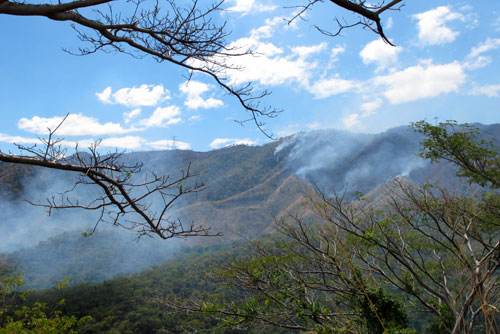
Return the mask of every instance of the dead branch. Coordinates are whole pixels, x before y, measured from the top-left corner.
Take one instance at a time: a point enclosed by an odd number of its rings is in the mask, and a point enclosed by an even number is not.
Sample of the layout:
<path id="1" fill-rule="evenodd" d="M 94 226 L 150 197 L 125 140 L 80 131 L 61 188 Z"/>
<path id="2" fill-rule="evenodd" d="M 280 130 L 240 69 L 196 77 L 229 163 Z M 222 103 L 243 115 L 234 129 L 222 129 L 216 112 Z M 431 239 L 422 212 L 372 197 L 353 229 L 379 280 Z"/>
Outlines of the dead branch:
<path id="1" fill-rule="evenodd" d="M 192 173 L 190 163 L 180 177 L 172 179 L 168 176 L 159 176 L 155 175 L 145 176 L 141 173 L 142 165 L 138 163 L 129 165 L 121 161 L 122 153 L 117 151 L 103 155 L 98 151 L 99 141 L 88 147 L 88 152 L 83 152 L 76 146 L 74 155 L 66 157 L 66 150 L 60 144 L 63 139 L 54 137 L 55 132 L 67 117 L 53 130 L 49 129 L 48 139 L 41 139 L 42 143 L 40 147 L 36 145 L 28 147 L 17 144 L 18 149 L 27 155 L 6 154 L 0 151 L 0 161 L 10 163 L 35 166 L 75 173 L 79 176 L 71 188 L 57 196 L 53 194 L 45 203 L 37 203 L 28 201 L 30 204 L 46 208 L 49 215 L 55 210 L 68 209 L 82 209 L 100 212 L 95 227 L 103 222 L 133 230 L 141 236 L 147 235 L 151 236 L 156 235 L 163 239 L 178 237 L 207 236 L 219 236 L 221 233 L 211 233 L 209 227 L 198 226 L 193 223 L 186 226 L 178 219 L 168 217 L 167 213 L 178 199 L 192 193 L 196 193 L 205 189 L 204 183 L 192 182 L 200 173 Z M 83 202 L 72 197 L 79 188 L 88 185 L 98 190 L 95 195 L 87 201 Z M 157 209 L 152 207 L 154 201 L 160 201 L 162 205 Z"/>

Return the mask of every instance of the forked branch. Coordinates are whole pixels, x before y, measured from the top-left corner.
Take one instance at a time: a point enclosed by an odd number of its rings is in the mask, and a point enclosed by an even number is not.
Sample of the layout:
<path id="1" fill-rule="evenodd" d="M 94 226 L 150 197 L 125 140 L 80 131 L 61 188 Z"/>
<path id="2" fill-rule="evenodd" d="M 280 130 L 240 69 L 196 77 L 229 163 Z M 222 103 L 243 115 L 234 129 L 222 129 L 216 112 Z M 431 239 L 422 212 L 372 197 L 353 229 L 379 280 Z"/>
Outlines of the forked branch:
<path id="1" fill-rule="evenodd" d="M 6 154 L 0 151 L 0 161 L 10 163 L 37 166 L 57 170 L 75 172 L 78 176 L 72 187 L 66 191 L 48 198 L 46 203 L 29 203 L 47 208 L 49 215 L 54 210 L 75 208 L 95 211 L 99 212 L 95 228 L 102 222 L 124 227 L 138 232 L 139 236 L 148 235 L 156 235 L 163 239 L 178 237 L 205 236 L 217 236 L 221 233 L 211 233 L 209 227 L 199 226 L 192 223 L 186 226 L 178 219 L 167 216 L 168 211 L 178 199 L 188 194 L 202 191 L 206 186 L 202 183 L 195 182 L 191 180 L 201 174 L 192 172 L 190 163 L 180 177 L 173 179 L 167 176 L 147 175 L 141 172 L 142 164 L 127 164 L 123 162 L 122 153 L 118 152 L 102 155 L 98 151 L 99 141 L 89 147 L 88 152 L 81 152 L 77 146 L 73 155 L 66 157 L 66 150 L 61 147 L 62 139 L 54 137 L 54 133 L 62 123 L 53 130 L 49 130 L 48 139 L 43 139 L 40 147 L 36 145 L 28 147 L 21 145 L 17 145 L 18 149 L 27 154 L 23 155 Z M 82 187 L 91 185 L 94 190 L 91 197 L 87 200 L 77 199 L 75 195 Z"/>

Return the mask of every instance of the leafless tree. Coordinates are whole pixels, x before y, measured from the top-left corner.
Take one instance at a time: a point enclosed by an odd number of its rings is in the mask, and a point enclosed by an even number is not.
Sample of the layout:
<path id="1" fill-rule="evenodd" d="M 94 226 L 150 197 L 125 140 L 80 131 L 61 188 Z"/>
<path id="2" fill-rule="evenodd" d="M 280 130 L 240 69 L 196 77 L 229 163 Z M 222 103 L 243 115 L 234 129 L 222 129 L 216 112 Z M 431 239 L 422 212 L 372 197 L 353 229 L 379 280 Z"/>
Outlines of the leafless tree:
<path id="1" fill-rule="evenodd" d="M 41 167 L 76 173 L 78 177 L 74 184 L 68 189 L 58 194 L 53 194 L 43 203 L 29 201 L 30 204 L 47 208 L 49 215 L 55 210 L 66 209 L 83 209 L 99 212 L 92 234 L 101 222 L 108 223 L 136 231 L 140 236 L 147 235 L 151 236 L 156 235 L 163 239 L 178 237 L 205 236 L 217 236 L 221 233 L 211 233 L 209 227 L 197 226 L 192 223 L 186 226 L 181 220 L 170 217 L 168 211 L 177 199 L 186 195 L 202 191 L 205 187 L 203 183 L 193 182 L 200 173 L 192 173 L 190 164 L 180 177 L 172 180 L 169 176 L 147 175 L 141 172 L 142 164 L 138 163 L 129 165 L 123 162 L 122 153 L 117 151 L 103 155 L 98 150 L 99 141 L 88 147 L 88 152 L 82 152 L 77 145 L 73 155 L 66 156 L 67 150 L 60 145 L 62 140 L 53 136 L 66 117 L 54 130 L 49 130 L 49 135 L 47 139 L 41 139 L 42 145 L 25 146 L 17 145 L 18 149 L 25 154 L 8 154 L 0 152 L 0 161 L 10 163 Z M 76 195 L 80 189 L 88 185 L 92 186 L 98 190 L 92 192 L 92 197 L 87 200 L 77 199 Z M 152 202 L 160 202 L 160 206 L 155 206 Z"/>
<path id="2" fill-rule="evenodd" d="M 246 111 L 250 113 L 250 118 L 263 133 L 271 137 L 263 128 L 262 116 L 275 117 L 280 111 L 267 106 L 262 106 L 260 102 L 270 92 L 264 91 L 256 93 L 250 83 L 240 86 L 232 85 L 226 76 L 227 71 L 237 69 L 226 60 L 230 57 L 236 57 L 252 52 L 244 50 L 240 53 L 238 49 L 228 48 L 226 41 L 228 34 L 225 29 L 225 24 L 216 24 L 213 19 L 213 15 L 221 10 L 224 0 L 220 0 L 205 9 L 200 9 L 197 0 L 193 0 L 191 6 L 183 8 L 178 6 L 174 0 L 150 2 L 145 0 L 127 1 L 126 6 L 122 1 L 120 9 L 113 0 L 77 0 L 54 4 L 36 4 L 23 1 L 0 0 L 0 14 L 23 16 L 43 16 L 55 21 L 70 21 L 81 41 L 87 44 L 76 53 L 86 55 L 100 50 L 123 52 L 138 57 L 151 56 L 159 62 L 168 62 L 187 69 L 190 75 L 196 72 L 208 75 L 229 94 L 235 97 Z M 393 8 L 403 0 L 394 0 L 387 4 L 383 2 L 378 5 L 369 4 L 364 1 L 330 0 L 335 5 L 359 15 L 362 19 L 354 24 L 342 24 L 337 18 L 340 28 L 337 33 L 330 33 L 318 27 L 321 32 L 331 36 L 338 35 L 344 28 L 356 25 L 362 25 L 376 32 L 388 43 L 392 45 L 386 37 L 381 26 L 379 14 Z M 307 4 L 298 6 L 300 11 L 292 20 L 300 16 L 314 5 L 324 0 L 309 0 Z"/>
<path id="3" fill-rule="evenodd" d="M 228 35 L 224 23 L 218 24 L 215 14 L 222 10 L 223 0 L 202 8 L 197 0 L 192 0 L 189 6 L 182 7 L 174 0 L 159 1 L 137 0 L 126 1 L 98 0 L 82 0 L 47 2 L 0 0 L 0 13 L 5 15 L 46 17 L 51 20 L 70 22 L 83 44 L 77 51 L 67 51 L 79 55 L 87 55 L 98 51 L 127 53 L 138 58 L 151 56 L 160 63 L 167 62 L 181 67 L 187 70 L 189 78 L 195 73 L 203 73 L 212 78 L 223 90 L 237 99 L 243 108 L 250 113 L 249 121 L 253 121 L 266 136 L 273 137 L 264 128 L 262 117 L 275 117 L 280 111 L 261 104 L 262 98 L 269 94 L 267 91 L 255 92 L 251 83 L 240 85 L 232 85 L 226 75 L 228 70 L 239 70 L 227 59 L 251 53 L 251 51 L 229 48 L 226 39 Z M 78 149 L 69 161 L 63 156 L 59 141 L 53 138 L 55 129 L 41 147 L 31 147 L 17 146 L 26 155 L 14 155 L 0 152 L 0 161 L 18 164 L 31 165 L 79 173 L 81 177 L 76 185 L 94 184 L 103 191 L 102 195 L 85 204 L 72 202 L 67 196 L 57 203 L 55 197 L 45 205 L 50 209 L 77 207 L 101 211 L 100 221 L 122 224 L 120 219 L 131 212 L 141 219 L 126 222 L 129 228 L 138 228 L 142 234 L 154 233 L 163 238 L 178 236 L 207 235 L 208 229 L 192 226 L 185 228 L 178 222 L 166 221 L 166 211 L 178 197 L 188 193 L 199 191 L 204 187 L 185 188 L 181 186 L 183 180 L 194 176 L 188 167 L 181 179 L 173 181 L 167 177 L 155 176 L 143 183 L 134 183 L 127 175 L 137 174 L 141 165 L 129 166 L 120 163 L 120 153 L 99 155 L 96 144 L 90 148 L 90 155 L 84 157 Z M 358 14 L 363 18 L 362 24 L 371 27 L 387 41 L 380 24 L 379 14 L 396 5 L 398 0 L 376 7 L 370 7 L 362 1 L 331 0 L 336 5 Z M 160 194 L 165 206 L 158 215 L 151 216 L 146 201 L 154 195 Z M 298 17 L 320 0 L 314 0 L 303 6 Z M 146 190 L 141 195 L 135 195 L 135 191 L 141 187 Z M 178 191 L 174 194 L 166 193 L 174 188 Z"/>
<path id="4" fill-rule="evenodd" d="M 418 187 L 404 180 L 397 179 L 386 189 L 385 198 L 375 206 L 367 199 L 349 204 L 339 197 L 332 198 L 322 195 L 320 200 L 315 202 L 314 211 L 326 222 L 325 231 L 337 231 L 335 240 L 355 240 L 347 245 L 358 270 L 412 297 L 417 309 L 429 311 L 439 316 L 445 321 L 447 311 L 452 313 L 449 325 L 452 333 L 472 333 L 481 321 L 487 333 L 499 333 L 500 329 L 496 323 L 500 289 L 498 271 L 500 265 L 498 233 L 498 221 L 494 218 L 498 213 L 498 205 L 491 201 L 480 199 L 481 194 L 473 195 L 450 191 L 438 186 L 427 185 Z"/>

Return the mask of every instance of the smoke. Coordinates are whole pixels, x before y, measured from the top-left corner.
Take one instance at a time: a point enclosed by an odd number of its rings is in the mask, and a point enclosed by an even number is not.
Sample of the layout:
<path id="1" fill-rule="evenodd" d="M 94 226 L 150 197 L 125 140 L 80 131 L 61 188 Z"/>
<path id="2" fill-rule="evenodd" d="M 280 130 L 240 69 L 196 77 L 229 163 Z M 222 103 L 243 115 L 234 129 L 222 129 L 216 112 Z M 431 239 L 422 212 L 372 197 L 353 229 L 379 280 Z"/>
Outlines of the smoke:
<path id="1" fill-rule="evenodd" d="M 286 159 L 286 165 L 293 173 L 315 185 L 328 193 L 341 193 L 352 194 L 356 192 L 368 192 L 377 186 L 385 183 L 398 176 L 410 176 L 414 170 L 426 167 L 426 162 L 417 156 L 420 137 L 412 131 L 405 127 L 398 127 L 379 134 L 359 134 L 336 130 L 322 130 L 299 134 L 285 139 L 276 149 L 275 154 L 279 159 Z"/>
<path id="2" fill-rule="evenodd" d="M 0 198 L 0 209 L 2 213 L 0 220 L 0 252 L 15 260 L 20 270 L 31 271 L 30 278 L 35 271 L 38 276 L 51 277 L 53 273 L 60 273 L 60 277 L 54 278 L 61 280 L 77 268 L 70 261 L 86 253 L 94 255 L 89 261 L 101 263 L 100 268 L 107 267 L 103 279 L 108 279 L 120 273 L 134 273 L 163 262 L 185 246 L 183 240 L 176 239 L 164 240 L 157 238 L 143 237 L 138 241 L 138 234 L 133 231 L 103 223 L 99 225 L 96 234 L 86 238 L 81 235 L 92 230 L 98 220 L 100 212 L 78 209 L 53 210 L 49 216 L 46 208 L 32 205 L 25 201 L 44 204 L 53 196 L 57 198 L 70 197 L 73 202 L 88 203 L 90 199 L 95 198 L 99 190 L 96 186 L 84 185 L 74 186 L 78 176 L 73 173 L 34 167 L 19 177 L 22 191 L 12 199 Z M 54 242 L 67 252 L 49 251 L 41 251 Z M 158 197 L 152 200 L 150 210 L 162 208 L 163 203 Z M 145 173 L 134 175 L 135 180 L 145 180 Z M 95 256 L 95 247 L 102 248 L 102 256 Z M 3 164 L 2 169 L 15 167 L 13 165 Z M 33 266 L 33 258 L 38 258 L 37 265 Z M 37 287 L 47 287 L 39 282 Z M 40 253 L 44 254 L 44 258 L 39 258 Z M 123 260 L 109 262 L 117 258 Z M 170 217 L 175 220 L 181 217 Z M 127 159 L 134 159 L 127 155 Z M 154 168 L 148 165 L 148 169 Z"/>

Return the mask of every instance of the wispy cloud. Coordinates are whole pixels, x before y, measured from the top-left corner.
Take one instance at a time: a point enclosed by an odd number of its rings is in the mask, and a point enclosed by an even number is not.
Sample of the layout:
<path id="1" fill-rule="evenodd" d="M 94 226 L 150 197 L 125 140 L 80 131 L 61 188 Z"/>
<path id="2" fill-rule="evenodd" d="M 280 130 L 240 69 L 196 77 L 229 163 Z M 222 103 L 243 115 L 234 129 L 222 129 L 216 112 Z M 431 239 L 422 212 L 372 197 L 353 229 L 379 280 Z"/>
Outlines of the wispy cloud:
<path id="1" fill-rule="evenodd" d="M 141 110 L 139 107 L 128 112 L 124 112 L 123 115 L 124 120 L 127 125 L 132 119 L 133 119 L 137 117 L 141 114 Z"/>
<path id="2" fill-rule="evenodd" d="M 472 95 L 484 95 L 490 97 L 496 97 L 500 96 L 500 84 L 486 85 L 481 86 L 476 84 L 471 90 L 470 93 Z"/>

